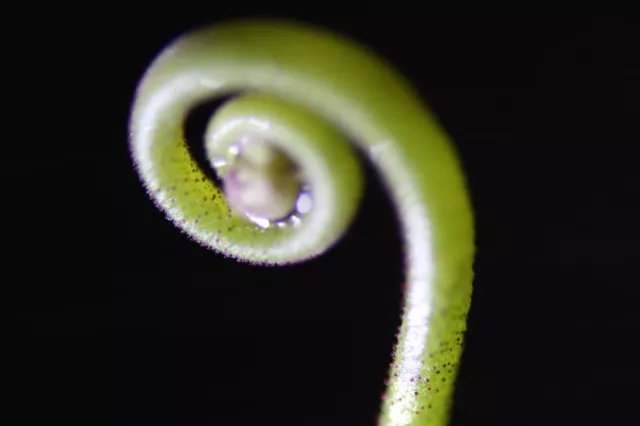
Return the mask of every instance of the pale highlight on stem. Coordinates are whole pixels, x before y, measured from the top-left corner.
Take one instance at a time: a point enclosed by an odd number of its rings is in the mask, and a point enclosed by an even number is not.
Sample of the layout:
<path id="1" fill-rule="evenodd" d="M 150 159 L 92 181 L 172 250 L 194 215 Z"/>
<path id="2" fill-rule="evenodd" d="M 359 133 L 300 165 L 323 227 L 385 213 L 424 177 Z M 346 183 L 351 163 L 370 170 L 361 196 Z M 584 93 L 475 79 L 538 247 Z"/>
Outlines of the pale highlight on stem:
<path id="1" fill-rule="evenodd" d="M 176 225 L 199 243 L 240 260 L 269 265 L 303 261 L 324 252 L 339 240 L 356 213 L 362 187 L 362 173 L 353 149 L 345 140 L 353 140 L 379 170 L 394 203 L 404 238 L 406 263 L 405 306 L 393 363 L 379 418 L 379 425 L 445 425 L 448 420 L 471 294 L 474 237 L 472 212 L 461 168 L 450 139 L 412 88 L 392 67 L 356 43 L 316 28 L 278 21 L 251 20 L 220 25 L 188 33 L 167 47 L 148 69 L 139 86 L 131 117 L 131 152 L 140 175 L 151 197 Z M 232 214 L 222 193 L 196 166 L 184 142 L 183 125 L 188 112 L 199 103 L 239 91 L 246 93 L 228 102 L 214 115 L 205 135 L 208 157 L 223 178 L 242 151 L 242 140 L 265 140 L 296 165 L 301 185 L 303 208 L 284 218 L 255 217 L 251 214 Z M 284 175 L 268 170 L 264 174 L 269 185 Z M 259 211 L 279 215 L 285 210 L 268 208 Z M 290 197 L 276 203 L 291 203 Z"/>

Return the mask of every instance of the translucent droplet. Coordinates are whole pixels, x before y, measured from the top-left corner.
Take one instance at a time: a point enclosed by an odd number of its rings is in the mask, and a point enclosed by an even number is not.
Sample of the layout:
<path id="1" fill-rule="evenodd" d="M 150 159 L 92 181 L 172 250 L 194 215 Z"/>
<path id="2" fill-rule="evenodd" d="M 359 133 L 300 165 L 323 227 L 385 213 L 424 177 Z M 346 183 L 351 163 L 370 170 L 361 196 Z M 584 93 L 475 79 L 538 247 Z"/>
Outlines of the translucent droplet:
<path id="1" fill-rule="evenodd" d="M 302 192 L 299 196 L 296 202 L 296 208 L 299 214 L 306 214 L 310 212 L 312 208 L 313 204 L 312 198 L 310 194 L 306 192 Z"/>
<path id="2" fill-rule="evenodd" d="M 250 213 L 245 213 L 246 217 L 261 228 L 263 229 L 267 229 L 270 225 L 270 220 L 266 218 L 249 214 Z"/>
<path id="3" fill-rule="evenodd" d="M 301 183 L 298 179 L 295 164 L 284 154 L 272 146 L 265 143 L 253 143 L 249 145 L 233 145 L 228 149 L 239 148 L 237 156 L 228 160 L 228 165 L 224 171 L 224 193 L 229 204 L 236 213 L 246 216 L 250 214 L 252 218 L 258 218 L 265 228 L 263 219 L 276 221 L 286 217 L 292 212 L 296 210 L 296 203 L 300 195 L 300 187 Z M 308 208 L 308 202 L 303 201 L 303 208 Z"/>

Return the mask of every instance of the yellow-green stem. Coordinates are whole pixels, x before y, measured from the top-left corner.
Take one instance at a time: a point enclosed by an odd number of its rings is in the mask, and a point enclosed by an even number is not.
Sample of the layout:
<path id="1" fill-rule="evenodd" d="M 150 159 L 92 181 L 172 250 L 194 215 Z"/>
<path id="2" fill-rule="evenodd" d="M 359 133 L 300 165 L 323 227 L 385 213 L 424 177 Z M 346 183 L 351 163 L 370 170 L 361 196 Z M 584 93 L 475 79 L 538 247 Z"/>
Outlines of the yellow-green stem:
<path id="1" fill-rule="evenodd" d="M 353 149 L 345 140 L 352 140 L 380 171 L 400 219 L 406 258 L 406 281 L 403 319 L 379 422 L 383 425 L 445 425 L 448 420 L 471 294 L 474 241 L 473 217 L 463 175 L 452 142 L 411 86 L 388 64 L 355 42 L 309 26 L 277 21 L 252 20 L 219 25 L 189 33 L 168 46 L 148 69 L 139 86 L 131 117 L 131 152 L 140 175 L 152 198 L 173 222 L 200 243 L 239 260 L 268 265 L 303 261 L 320 254 L 339 240 L 356 213 L 362 187 L 362 173 Z M 206 134 L 206 149 L 212 163 L 224 176 L 242 138 L 266 140 L 298 166 L 301 180 L 308 186 L 311 209 L 279 220 L 258 221 L 232 213 L 222 193 L 193 162 L 184 140 L 183 123 L 189 111 L 202 102 L 241 91 L 246 93 L 223 105 L 212 120 Z"/>

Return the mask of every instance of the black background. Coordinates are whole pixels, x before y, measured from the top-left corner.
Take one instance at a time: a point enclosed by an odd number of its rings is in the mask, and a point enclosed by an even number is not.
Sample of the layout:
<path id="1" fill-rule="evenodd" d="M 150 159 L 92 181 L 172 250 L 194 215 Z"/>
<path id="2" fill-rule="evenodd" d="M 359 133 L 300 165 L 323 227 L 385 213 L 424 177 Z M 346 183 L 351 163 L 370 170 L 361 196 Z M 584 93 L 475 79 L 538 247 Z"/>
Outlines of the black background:
<path id="1" fill-rule="evenodd" d="M 328 27 L 360 40 L 399 67 L 430 103 L 456 142 L 466 169 L 477 217 L 478 239 L 475 291 L 453 419 L 453 424 L 634 424 L 639 359 L 632 352 L 640 323 L 636 300 L 639 278 L 631 261 L 637 250 L 638 182 L 638 58 L 631 32 L 632 22 L 619 19 L 431 18 L 307 18 L 303 20 Z M 138 183 L 126 151 L 124 123 L 136 81 L 157 52 L 181 32 L 217 19 L 199 16 L 127 24 L 127 45 L 113 71 L 122 104 L 122 138 L 116 141 L 117 228 L 113 266 L 113 424 L 186 425 L 225 424 L 374 424 L 399 317 L 402 275 L 401 242 L 392 209 L 373 171 L 369 175 L 367 195 L 354 227 L 341 244 L 318 260 L 290 268 L 259 269 L 227 260 L 192 243 L 157 212 Z M 189 132 L 197 137 L 197 124 Z"/>
<path id="2" fill-rule="evenodd" d="M 358 40 L 388 59 L 413 82 L 454 139 L 465 167 L 476 214 L 478 256 L 471 313 L 452 420 L 453 425 L 640 425 L 638 410 L 639 353 L 636 348 L 640 327 L 638 270 L 639 156 L 638 106 L 640 98 L 637 19 L 614 17 L 328 17 L 269 15 L 294 18 L 333 29 Z M 127 149 L 127 118 L 136 83 L 154 56 L 169 42 L 188 29 L 232 18 L 197 9 L 180 13 L 177 8 L 157 10 L 153 18 L 113 9 L 103 16 L 111 29 L 101 37 L 111 53 L 99 65 L 110 74 L 107 83 L 110 131 L 93 133 L 111 152 L 111 228 L 102 230 L 111 241 L 111 260 L 103 269 L 87 271 L 88 282 L 111 274 L 110 308 L 99 312 L 79 294 L 66 297 L 38 287 L 30 291 L 29 320 L 34 339 L 48 342 L 22 354 L 34 362 L 25 381 L 29 400 L 27 415 L 36 424 L 55 424 L 77 417 L 87 424 L 140 425 L 374 425 L 399 319 L 402 279 L 402 245 L 392 207 L 374 171 L 369 168 L 366 196 L 354 225 L 341 243 L 317 260 L 284 268 L 258 268 L 228 260 L 195 244 L 171 225 L 148 199 L 134 171 Z M 187 125 L 191 144 L 197 143 L 203 120 L 195 116 Z M 83 356 L 95 351 L 107 356 L 93 363 Z"/>

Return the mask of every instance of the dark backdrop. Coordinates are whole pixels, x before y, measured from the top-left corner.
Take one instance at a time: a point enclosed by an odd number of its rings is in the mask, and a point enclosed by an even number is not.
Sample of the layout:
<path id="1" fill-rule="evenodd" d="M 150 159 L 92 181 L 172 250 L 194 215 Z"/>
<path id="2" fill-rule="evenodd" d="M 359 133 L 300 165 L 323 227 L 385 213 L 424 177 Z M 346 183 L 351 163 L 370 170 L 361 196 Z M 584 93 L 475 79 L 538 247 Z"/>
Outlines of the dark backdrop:
<path id="1" fill-rule="evenodd" d="M 639 371 L 636 343 L 640 330 L 638 294 L 639 135 L 637 121 L 640 99 L 636 20 L 617 17 L 293 17 L 334 29 L 363 42 L 396 65 L 417 87 L 454 139 L 465 167 L 476 214 L 478 251 L 472 308 L 453 414 L 454 425 L 640 425 L 637 408 Z M 36 424 L 60 424 L 76 416 L 88 424 L 188 426 L 273 424 L 282 425 L 373 425 L 375 420 L 399 320 L 402 274 L 401 241 L 391 205 L 373 170 L 369 170 L 366 196 L 354 225 L 342 242 L 319 259 L 296 266 L 266 269 L 239 264 L 199 247 L 174 228 L 148 199 L 135 174 L 127 150 L 127 121 L 135 84 L 156 54 L 181 32 L 228 18 L 195 7 L 184 13 L 176 7 L 153 11 L 152 17 L 115 8 L 99 15 L 110 27 L 99 35 L 111 52 L 100 64 L 111 76 L 107 82 L 110 131 L 93 133 L 112 150 L 111 215 L 111 260 L 106 269 L 92 271 L 93 275 L 111 276 L 111 304 L 106 323 L 78 296 L 55 314 L 32 317 L 40 338 L 49 339 L 44 364 L 34 363 L 38 386 L 33 386 L 28 413 Z M 76 348 L 97 340 L 106 360 L 96 363 L 74 355 Z M 74 318 L 73 327 L 46 328 L 47 323 L 65 315 Z M 202 119 L 195 116 L 188 126 L 191 143 L 197 143 Z"/>

